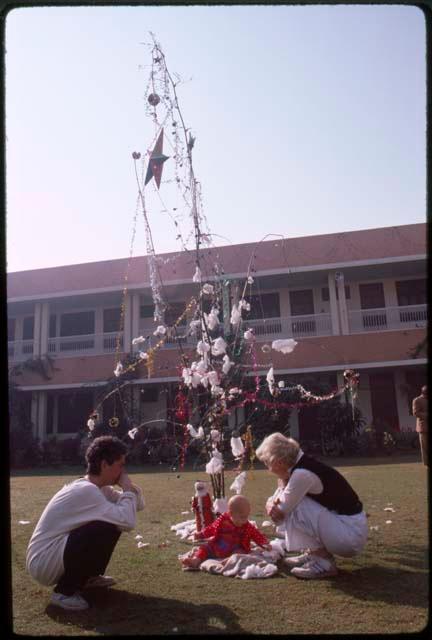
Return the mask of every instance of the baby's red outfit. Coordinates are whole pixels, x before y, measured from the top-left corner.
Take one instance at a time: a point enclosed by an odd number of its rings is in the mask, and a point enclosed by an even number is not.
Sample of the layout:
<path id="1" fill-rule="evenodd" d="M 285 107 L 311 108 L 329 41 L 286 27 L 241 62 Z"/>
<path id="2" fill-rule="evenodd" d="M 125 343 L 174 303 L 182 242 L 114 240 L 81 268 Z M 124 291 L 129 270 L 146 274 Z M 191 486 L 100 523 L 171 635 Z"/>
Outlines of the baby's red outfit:
<path id="1" fill-rule="evenodd" d="M 236 526 L 233 522 L 228 512 L 220 516 L 211 524 L 195 535 L 197 539 L 213 538 L 208 542 L 200 547 L 193 555 L 203 560 L 210 558 L 225 558 L 235 553 L 250 553 L 250 542 L 253 541 L 260 546 L 269 545 L 269 540 L 255 526 L 248 522 L 241 526 Z"/>

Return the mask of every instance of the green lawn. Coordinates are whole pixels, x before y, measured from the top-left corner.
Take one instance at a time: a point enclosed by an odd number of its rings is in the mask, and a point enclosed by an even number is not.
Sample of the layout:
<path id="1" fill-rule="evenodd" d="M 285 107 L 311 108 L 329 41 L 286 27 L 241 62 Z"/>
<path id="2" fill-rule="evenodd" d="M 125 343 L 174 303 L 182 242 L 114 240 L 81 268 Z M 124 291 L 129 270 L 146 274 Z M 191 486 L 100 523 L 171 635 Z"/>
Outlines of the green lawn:
<path id="1" fill-rule="evenodd" d="M 427 472 L 416 456 L 356 461 L 343 459 L 331 462 L 347 477 L 359 494 L 369 515 L 369 526 L 378 526 L 379 530 L 371 530 L 367 546 L 361 555 L 353 559 L 338 559 L 340 574 L 335 578 L 319 581 L 301 581 L 284 572 L 270 579 L 242 580 L 196 572 L 182 572 L 176 556 L 189 548 L 169 529 L 171 525 L 192 517 L 181 513 L 188 509 L 194 482 L 205 477 L 203 472 L 170 472 L 149 467 L 131 472 L 132 480 L 142 487 L 146 498 L 146 509 L 139 513 L 136 530 L 122 535 L 111 560 L 107 573 L 116 577 L 118 585 L 106 591 L 94 591 L 88 599 L 92 606 L 87 612 L 70 613 L 49 605 L 50 588 L 41 587 L 25 573 L 25 550 L 34 526 L 49 499 L 66 482 L 78 476 L 80 471 L 13 474 L 11 481 L 13 612 L 15 633 L 30 635 L 167 635 L 239 633 L 259 634 L 376 633 L 404 633 L 422 630 L 428 621 L 428 525 Z M 265 518 L 264 501 L 274 490 L 275 478 L 262 469 L 249 472 L 245 492 L 253 504 L 252 518 L 260 525 Z M 134 538 L 139 532 L 150 547 L 138 549 Z M 234 477 L 234 471 L 227 471 L 225 480 L 228 488 Z M 389 502 L 395 513 L 383 511 Z M 19 525 L 18 520 L 30 520 L 30 525 Z"/>

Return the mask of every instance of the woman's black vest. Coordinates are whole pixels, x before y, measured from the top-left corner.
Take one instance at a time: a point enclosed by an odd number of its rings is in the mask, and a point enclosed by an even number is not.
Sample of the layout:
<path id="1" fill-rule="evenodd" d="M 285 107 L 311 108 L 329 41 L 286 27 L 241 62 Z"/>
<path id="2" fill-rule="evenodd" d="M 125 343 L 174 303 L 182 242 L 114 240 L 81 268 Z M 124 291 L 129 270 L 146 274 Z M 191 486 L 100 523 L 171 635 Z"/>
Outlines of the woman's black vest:
<path id="1" fill-rule="evenodd" d="M 323 492 L 319 494 L 308 493 L 307 496 L 316 501 L 331 511 L 335 511 L 341 515 L 354 515 L 360 513 L 363 507 L 358 496 L 344 477 L 335 469 L 304 454 L 298 463 L 291 468 L 291 475 L 297 469 L 306 469 L 317 475 L 320 479 L 323 485 Z"/>

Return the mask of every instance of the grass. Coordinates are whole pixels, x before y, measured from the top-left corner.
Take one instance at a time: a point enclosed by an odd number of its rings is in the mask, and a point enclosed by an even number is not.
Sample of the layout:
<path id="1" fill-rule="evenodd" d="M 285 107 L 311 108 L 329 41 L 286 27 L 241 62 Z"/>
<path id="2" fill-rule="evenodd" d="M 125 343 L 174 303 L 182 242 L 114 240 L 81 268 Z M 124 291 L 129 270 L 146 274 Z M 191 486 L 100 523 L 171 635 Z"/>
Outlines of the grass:
<path id="1" fill-rule="evenodd" d="M 188 509 L 195 480 L 205 478 L 203 472 L 130 469 L 133 481 L 142 487 L 146 498 L 147 508 L 139 514 L 135 531 L 122 535 L 112 557 L 107 573 L 116 577 L 118 584 L 107 591 L 95 590 L 88 598 L 92 608 L 85 612 L 66 612 L 48 604 L 51 589 L 37 585 L 25 571 L 25 552 L 30 535 L 46 503 L 63 484 L 79 475 L 81 470 L 14 474 L 11 478 L 13 628 L 15 633 L 29 635 L 136 635 L 303 634 L 401 633 L 421 631 L 428 621 L 428 527 L 427 472 L 416 456 L 402 458 L 331 461 L 351 482 L 359 494 L 369 515 L 369 526 L 379 526 L 378 530 L 371 530 L 367 546 L 361 555 L 351 559 L 337 559 L 340 572 L 337 577 L 320 581 L 301 581 L 285 572 L 266 580 L 242 580 L 196 572 L 182 572 L 176 556 L 189 548 L 176 537 L 170 526 L 192 516 L 181 514 Z M 252 518 L 260 525 L 265 518 L 264 501 L 274 491 L 275 479 L 263 469 L 249 472 L 245 490 L 253 505 Z M 134 538 L 139 532 L 150 547 L 138 549 Z M 231 484 L 235 472 L 227 471 L 226 486 Z M 383 511 L 390 502 L 396 513 Z M 31 520 L 29 525 L 19 525 L 18 520 Z"/>

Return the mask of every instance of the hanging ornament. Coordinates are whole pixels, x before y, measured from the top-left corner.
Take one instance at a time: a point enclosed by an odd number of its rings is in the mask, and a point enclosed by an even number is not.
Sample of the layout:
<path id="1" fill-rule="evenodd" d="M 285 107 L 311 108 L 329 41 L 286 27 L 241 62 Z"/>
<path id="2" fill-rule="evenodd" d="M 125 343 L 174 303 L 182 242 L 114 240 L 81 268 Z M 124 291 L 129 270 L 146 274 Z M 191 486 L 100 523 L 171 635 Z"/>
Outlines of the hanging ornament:
<path id="1" fill-rule="evenodd" d="M 159 95 L 155 93 L 151 93 L 148 97 L 148 101 L 150 105 L 155 107 L 159 104 L 160 100 L 160 99 Z"/>
<path id="2" fill-rule="evenodd" d="M 163 164 L 169 157 L 164 155 L 162 152 L 163 148 L 163 129 L 162 129 L 150 157 L 146 175 L 145 180 L 145 186 L 154 177 L 156 183 L 159 190 L 162 173 Z"/>
<path id="3" fill-rule="evenodd" d="M 133 159 L 136 160 L 140 159 L 141 156 L 140 152 L 133 152 L 132 155 Z"/>
<path id="4" fill-rule="evenodd" d="M 115 417 L 110 418 L 109 422 L 109 426 L 112 428 L 116 428 L 118 427 L 120 422 L 118 418 L 114 416 Z"/>

